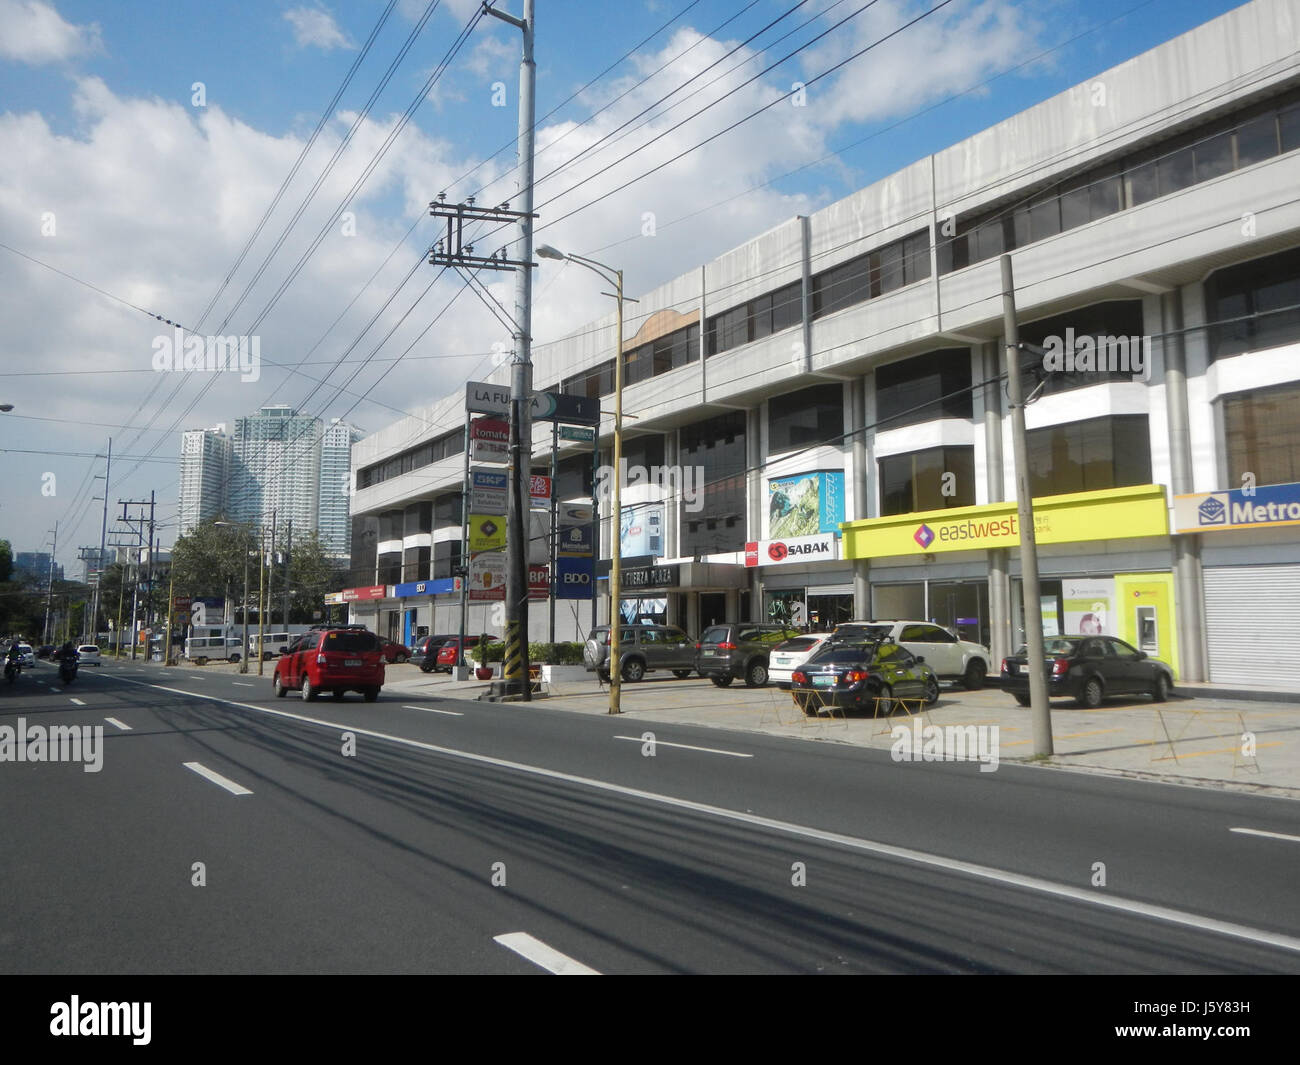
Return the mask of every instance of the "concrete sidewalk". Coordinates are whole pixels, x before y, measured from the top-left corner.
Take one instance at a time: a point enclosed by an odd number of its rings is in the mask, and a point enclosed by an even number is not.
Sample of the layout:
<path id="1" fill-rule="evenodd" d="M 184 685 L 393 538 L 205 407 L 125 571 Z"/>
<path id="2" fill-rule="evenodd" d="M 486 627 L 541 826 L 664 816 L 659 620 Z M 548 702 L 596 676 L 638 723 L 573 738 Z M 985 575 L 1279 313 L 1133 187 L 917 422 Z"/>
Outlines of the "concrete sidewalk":
<path id="1" fill-rule="evenodd" d="M 1096 710 L 1081 710 L 1064 701 L 1052 704 L 1055 755 L 1038 764 L 1214 788 L 1244 790 L 1300 799 L 1300 706 L 1264 700 L 1233 687 L 1200 685 L 1185 692 L 1179 688 L 1165 704 L 1154 704 L 1147 698 L 1115 698 Z M 894 744 L 893 727 L 904 723 L 913 730 L 914 717 L 900 710 L 890 718 L 806 716 L 794 705 L 789 693 L 775 688 L 748 689 L 738 684 L 723 690 L 700 678 L 681 680 L 652 673 L 643 682 L 622 685 L 622 714 L 644 731 L 658 725 L 689 724 L 888 749 Z M 924 726 L 998 726 L 1000 761 L 1033 761 L 1031 715 L 1008 695 L 994 688 L 974 692 L 945 688 L 937 704 L 914 718 Z M 473 701 L 488 690 L 487 682 L 459 682 L 407 666 L 390 666 L 384 688 L 414 698 L 431 697 Z M 605 715 L 608 710 L 608 689 L 593 680 L 556 685 L 537 705 L 579 713 Z M 529 705 L 507 703 L 526 713 Z"/>

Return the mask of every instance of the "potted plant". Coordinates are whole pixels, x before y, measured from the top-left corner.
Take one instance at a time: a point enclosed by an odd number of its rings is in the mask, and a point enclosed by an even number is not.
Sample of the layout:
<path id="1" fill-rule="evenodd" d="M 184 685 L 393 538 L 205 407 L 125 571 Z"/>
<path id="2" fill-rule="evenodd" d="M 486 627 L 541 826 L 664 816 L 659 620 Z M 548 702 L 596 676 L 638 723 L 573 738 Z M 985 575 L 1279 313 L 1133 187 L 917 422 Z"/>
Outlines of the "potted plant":
<path id="1" fill-rule="evenodd" d="M 475 676 L 478 680 L 485 681 L 492 679 L 495 672 L 492 663 L 502 661 L 504 654 L 504 644 L 488 642 L 483 636 L 473 647 L 466 650 L 466 657 L 475 662 Z"/>
<path id="2" fill-rule="evenodd" d="M 529 654 L 531 663 L 540 665 L 540 679 L 547 683 L 583 681 L 589 678 L 583 659 L 583 644 L 578 642 L 552 643 L 536 643 L 530 644 Z"/>

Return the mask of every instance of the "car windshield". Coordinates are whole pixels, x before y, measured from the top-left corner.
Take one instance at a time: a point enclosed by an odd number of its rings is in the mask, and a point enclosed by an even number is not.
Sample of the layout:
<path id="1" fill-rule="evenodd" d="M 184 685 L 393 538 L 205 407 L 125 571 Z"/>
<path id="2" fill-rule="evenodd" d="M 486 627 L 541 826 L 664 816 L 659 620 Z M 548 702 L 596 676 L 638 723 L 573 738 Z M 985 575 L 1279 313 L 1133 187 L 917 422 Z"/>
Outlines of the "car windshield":
<path id="1" fill-rule="evenodd" d="M 361 652 L 372 651 L 376 649 L 377 638 L 373 633 L 358 631 L 332 631 L 326 633 L 322 647 L 322 651 L 346 652 Z"/>
<path id="2" fill-rule="evenodd" d="M 706 629 L 701 637 L 701 642 L 707 644 L 716 644 L 728 641 L 729 629 L 724 626 L 719 626 Z"/>
<path id="3" fill-rule="evenodd" d="M 1061 637 L 1044 637 L 1044 650 L 1046 655 L 1070 655 L 1076 652 L 1080 640 Z M 1017 652 L 1017 657 L 1027 657 L 1028 649 L 1026 645 L 1021 645 Z"/>
<path id="4" fill-rule="evenodd" d="M 787 640 L 774 649 L 783 652 L 800 652 L 805 651 L 817 645 L 819 637 L 804 636 Z"/>
<path id="5" fill-rule="evenodd" d="M 877 624 L 848 623 L 837 626 L 834 633 L 836 639 L 847 640 L 880 639 L 888 636 L 892 630 L 892 626 Z"/>

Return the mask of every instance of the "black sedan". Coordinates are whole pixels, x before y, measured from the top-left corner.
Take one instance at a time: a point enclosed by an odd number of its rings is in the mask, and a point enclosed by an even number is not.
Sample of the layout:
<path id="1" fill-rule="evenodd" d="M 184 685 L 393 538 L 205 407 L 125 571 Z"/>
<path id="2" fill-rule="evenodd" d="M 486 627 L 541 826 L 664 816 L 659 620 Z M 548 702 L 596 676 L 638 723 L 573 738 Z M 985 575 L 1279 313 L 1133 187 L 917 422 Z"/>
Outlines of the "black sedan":
<path id="1" fill-rule="evenodd" d="M 1109 636 L 1065 635 L 1045 638 L 1046 670 L 1049 698 L 1072 697 L 1080 707 L 1096 709 L 1109 695 L 1149 694 L 1155 702 L 1165 702 L 1173 686 L 1173 671 L 1169 665 L 1134 648 L 1123 641 Z M 1002 689 L 1010 692 L 1021 706 L 1030 706 L 1028 654 L 1024 646 L 1016 655 L 1002 660 Z"/>
<path id="2" fill-rule="evenodd" d="M 889 712 L 895 699 L 923 700 L 927 706 L 939 699 L 939 681 L 931 668 L 898 644 L 884 641 L 846 642 L 833 640 L 796 669 L 791 675 L 791 690 L 796 703 L 807 716 L 814 716 L 823 706 Z"/>

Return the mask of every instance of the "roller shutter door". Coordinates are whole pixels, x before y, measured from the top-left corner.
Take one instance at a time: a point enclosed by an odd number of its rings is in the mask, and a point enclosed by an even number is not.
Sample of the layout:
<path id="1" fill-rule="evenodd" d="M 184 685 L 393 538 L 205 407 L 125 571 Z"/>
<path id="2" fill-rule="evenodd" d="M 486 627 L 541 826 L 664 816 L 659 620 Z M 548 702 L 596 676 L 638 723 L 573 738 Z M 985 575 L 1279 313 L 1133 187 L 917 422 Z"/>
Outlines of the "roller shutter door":
<path id="1" fill-rule="evenodd" d="M 1261 566 L 1207 568 L 1203 571 L 1210 680 L 1217 683 L 1237 683 L 1249 685 L 1282 684 L 1289 690 L 1300 690 L 1300 609 L 1300 565 L 1265 565 Z"/>

